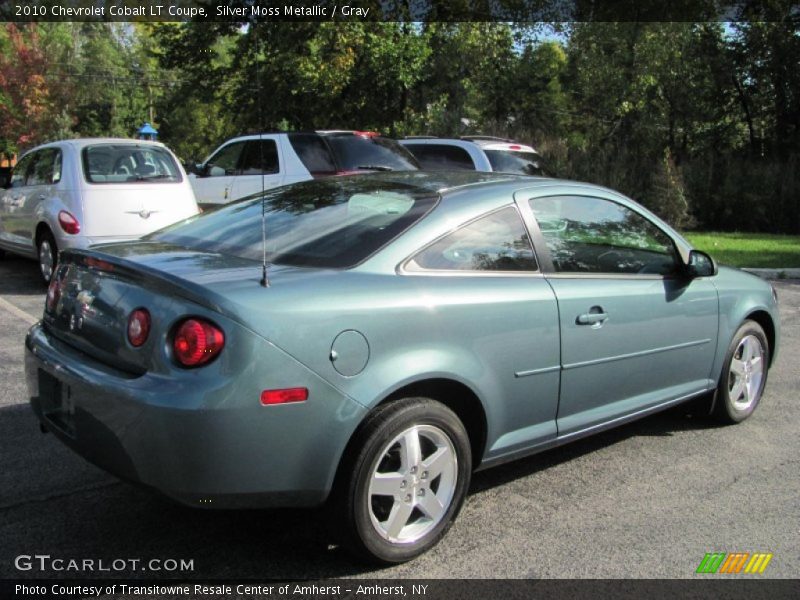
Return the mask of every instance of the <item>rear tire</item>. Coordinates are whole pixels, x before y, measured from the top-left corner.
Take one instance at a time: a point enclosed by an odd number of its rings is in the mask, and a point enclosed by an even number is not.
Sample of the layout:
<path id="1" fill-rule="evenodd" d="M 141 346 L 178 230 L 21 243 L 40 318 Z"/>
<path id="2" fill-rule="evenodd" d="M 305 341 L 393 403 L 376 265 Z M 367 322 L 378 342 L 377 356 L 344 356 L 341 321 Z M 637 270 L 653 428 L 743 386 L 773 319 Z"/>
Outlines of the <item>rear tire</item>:
<path id="1" fill-rule="evenodd" d="M 769 345 L 763 329 L 758 323 L 748 320 L 741 325 L 734 336 L 727 352 L 715 398 L 713 416 L 722 423 L 731 424 L 738 423 L 748 418 L 758 406 L 766 383 L 769 363 Z"/>
<path id="2" fill-rule="evenodd" d="M 467 433 L 460 419 L 449 408 L 429 398 L 406 398 L 380 407 L 368 419 L 357 434 L 351 450 L 340 468 L 335 499 L 334 515 L 345 542 L 352 550 L 369 561 L 384 564 L 395 564 L 410 560 L 430 549 L 439 542 L 451 526 L 462 506 L 469 486 L 472 467 L 471 449 Z"/>
<path id="3" fill-rule="evenodd" d="M 40 275 L 45 284 L 49 284 L 51 278 L 57 264 L 59 251 L 54 237 L 49 229 L 44 229 L 39 235 L 37 239 L 37 252 Z"/>

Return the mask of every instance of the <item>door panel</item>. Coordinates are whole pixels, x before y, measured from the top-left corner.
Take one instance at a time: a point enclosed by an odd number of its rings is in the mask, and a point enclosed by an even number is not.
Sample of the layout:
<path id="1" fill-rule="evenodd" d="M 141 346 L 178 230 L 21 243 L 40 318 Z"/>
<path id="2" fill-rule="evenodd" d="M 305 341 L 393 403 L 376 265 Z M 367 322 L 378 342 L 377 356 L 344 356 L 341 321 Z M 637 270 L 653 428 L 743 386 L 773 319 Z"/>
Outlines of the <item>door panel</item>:
<path id="1" fill-rule="evenodd" d="M 202 177 L 194 177 L 190 180 L 198 204 L 220 204 L 229 202 L 232 198 L 233 186 L 245 142 L 241 141 L 228 144 L 217 150 L 204 164 L 203 169 L 204 173 Z"/>
<path id="2" fill-rule="evenodd" d="M 27 179 L 26 186 L 26 194 L 23 202 L 19 209 L 15 223 L 16 230 L 15 234 L 29 243 L 33 238 L 38 214 L 37 209 L 53 196 L 55 186 L 61 179 L 62 151 L 56 148 L 46 148 L 36 152 L 36 158 L 31 172 Z"/>
<path id="3" fill-rule="evenodd" d="M 529 199 L 538 230 L 534 233 L 538 252 L 545 256 L 546 276 L 558 300 L 561 344 L 561 385 L 558 413 L 559 437 L 713 387 L 709 377 L 715 353 L 718 324 L 718 301 L 716 289 L 708 279 L 690 279 L 681 275 L 680 260 L 674 242 L 655 222 L 632 207 L 610 199 L 581 196 L 558 196 Z"/>
<path id="4" fill-rule="evenodd" d="M 565 435 L 632 412 L 705 389 L 712 385 L 709 376 L 715 352 L 718 304 L 716 290 L 709 280 L 652 279 L 634 280 L 550 277 L 549 281 L 558 299 L 560 315 L 562 354 L 562 378 L 558 417 L 559 435 Z M 579 322 L 579 316 L 590 314 L 593 307 L 600 307 L 606 318 L 593 324 Z"/>
<path id="5" fill-rule="evenodd" d="M 9 189 L 4 192 L 2 206 L 2 234 L 5 241 L 18 246 L 26 251 L 31 251 L 33 248 L 31 231 L 29 222 L 39 195 L 46 192 L 41 185 L 37 185 L 38 179 L 35 173 L 37 163 L 42 151 L 37 151 L 24 156 L 19 162 L 13 171 Z"/>
<path id="6" fill-rule="evenodd" d="M 266 138 L 259 140 L 251 140 L 247 141 L 240 163 L 240 167 L 234 181 L 231 196 L 234 200 L 278 186 L 283 183 L 283 171 L 276 140 Z"/>

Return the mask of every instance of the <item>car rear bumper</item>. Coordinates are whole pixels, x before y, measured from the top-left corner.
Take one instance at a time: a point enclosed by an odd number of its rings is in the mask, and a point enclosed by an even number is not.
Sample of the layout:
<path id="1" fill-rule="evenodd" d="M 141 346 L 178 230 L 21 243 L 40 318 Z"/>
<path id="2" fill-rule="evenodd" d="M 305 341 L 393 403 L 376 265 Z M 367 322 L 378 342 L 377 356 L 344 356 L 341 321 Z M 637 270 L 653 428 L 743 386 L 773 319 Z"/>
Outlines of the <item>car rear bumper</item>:
<path id="1" fill-rule="evenodd" d="M 150 374 L 135 377 L 119 372 L 76 351 L 48 333 L 41 323 L 32 327 L 26 339 L 25 367 L 31 405 L 40 422 L 63 443 L 94 464 L 124 480 L 148 486 L 184 504 L 204 508 L 311 506 L 324 502 L 330 489 L 338 462 L 349 437 L 363 416 L 364 408 L 320 380 L 309 379 L 309 401 L 300 405 L 260 406 L 256 396 L 251 403 L 241 398 L 255 396 L 235 378 L 211 390 L 173 376 Z M 289 361 L 282 368 L 283 372 L 306 369 Z"/>

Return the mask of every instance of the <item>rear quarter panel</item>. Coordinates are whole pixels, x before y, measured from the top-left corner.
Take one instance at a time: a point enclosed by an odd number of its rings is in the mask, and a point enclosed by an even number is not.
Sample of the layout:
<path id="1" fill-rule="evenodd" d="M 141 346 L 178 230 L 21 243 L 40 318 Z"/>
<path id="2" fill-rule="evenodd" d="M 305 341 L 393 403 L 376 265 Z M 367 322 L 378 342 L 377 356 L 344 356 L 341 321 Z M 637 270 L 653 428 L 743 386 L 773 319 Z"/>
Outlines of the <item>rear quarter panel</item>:
<path id="1" fill-rule="evenodd" d="M 502 454 L 555 436 L 559 354 L 557 308 L 551 288 L 541 276 L 517 277 L 414 276 L 392 273 L 332 273 L 296 277 L 288 286 L 278 280 L 267 290 L 253 285 L 249 290 L 239 289 L 235 296 L 242 315 L 251 314 L 248 326 L 367 409 L 371 409 L 398 390 L 412 383 L 433 379 L 446 379 L 466 385 L 483 405 L 487 423 L 486 456 Z M 337 334 L 356 330 L 366 339 L 368 359 L 361 372 L 347 376 L 338 372 L 330 354 Z M 516 373 L 542 370 L 533 377 L 516 377 Z"/>

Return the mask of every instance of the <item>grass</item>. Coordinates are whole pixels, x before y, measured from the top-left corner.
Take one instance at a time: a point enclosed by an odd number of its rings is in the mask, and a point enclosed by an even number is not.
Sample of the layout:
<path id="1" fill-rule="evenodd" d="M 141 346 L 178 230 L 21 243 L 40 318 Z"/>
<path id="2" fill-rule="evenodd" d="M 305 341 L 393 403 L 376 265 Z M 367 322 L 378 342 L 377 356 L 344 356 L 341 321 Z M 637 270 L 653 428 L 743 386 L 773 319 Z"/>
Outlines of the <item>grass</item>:
<path id="1" fill-rule="evenodd" d="M 740 233 L 694 232 L 683 234 L 695 248 L 702 250 L 712 255 L 719 263 L 739 267 L 768 268 L 800 268 L 800 236 Z"/>

